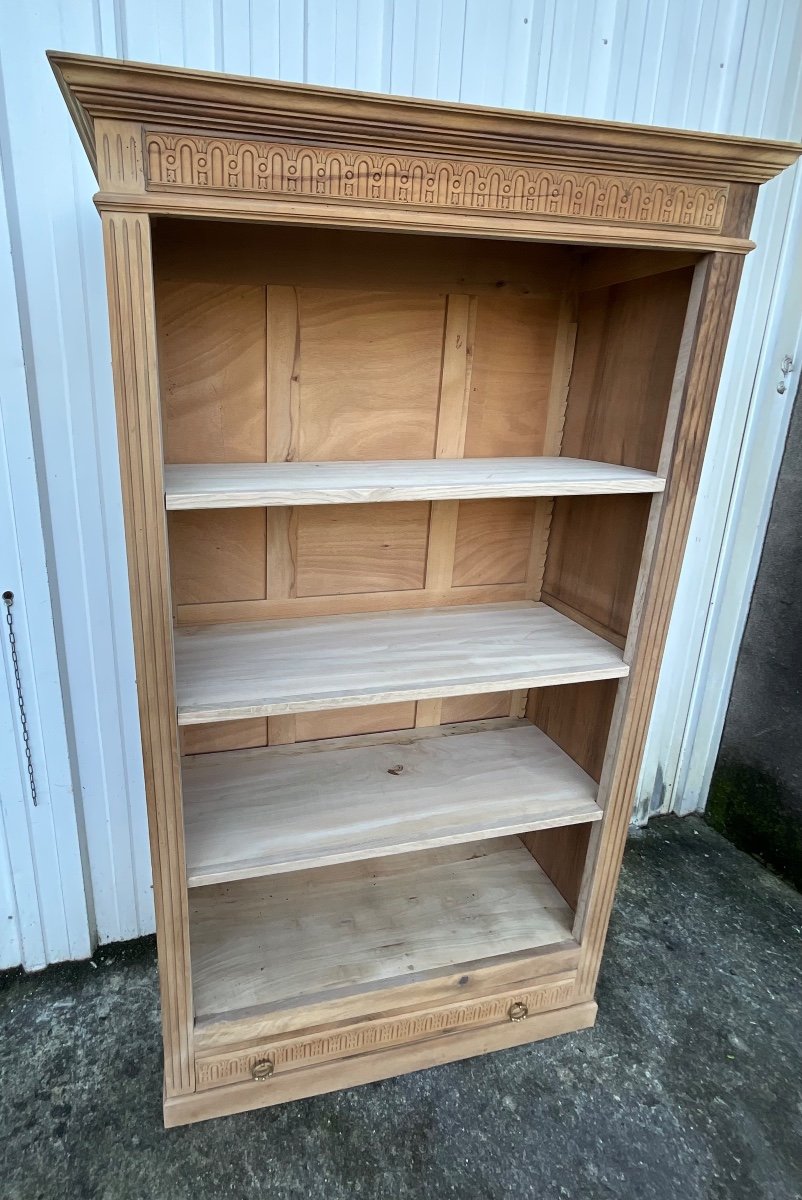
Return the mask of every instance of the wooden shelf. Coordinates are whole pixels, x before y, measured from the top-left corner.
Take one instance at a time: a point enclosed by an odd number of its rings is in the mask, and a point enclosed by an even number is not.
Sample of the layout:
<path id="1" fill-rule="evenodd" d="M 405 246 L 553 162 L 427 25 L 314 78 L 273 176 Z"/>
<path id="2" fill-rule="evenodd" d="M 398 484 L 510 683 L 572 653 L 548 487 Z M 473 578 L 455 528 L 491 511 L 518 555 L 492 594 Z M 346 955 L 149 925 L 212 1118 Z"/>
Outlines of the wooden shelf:
<path id="1" fill-rule="evenodd" d="M 613 464 L 561 457 L 536 457 L 345 462 L 294 462 L 170 465 L 165 468 L 165 503 L 169 510 L 341 504 L 402 501 L 657 492 L 664 489 L 665 480 L 651 472 Z"/>
<path id="2" fill-rule="evenodd" d="M 489 837 L 597 820 L 603 815 L 596 803 L 597 785 L 572 759 L 529 721 L 508 718 L 496 720 L 191 757 L 182 761 L 188 885 L 199 886 L 437 847 Z"/>
<path id="3" fill-rule="evenodd" d="M 542 603 L 516 603 L 401 611 L 359 615 L 187 627 L 175 630 L 178 721 L 184 725 L 240 718 L 507 690 L 625 676 L 629 672 L 620 649 Z"/>
<path id="4" fill-rule="evenodd" d="M 570 939 L 573 916 L 566 902 L 517 837 L 511 837 L 300 872 L 267 880 L 250 880 L 194 890 L 190 897 L 193 994 L 197 1018 L 230 1017 L 236 1012 L 287 1005 L 309 996 L 344 994 L 382 982 L 410 980 L 419 972 L 449 968 Z"/>

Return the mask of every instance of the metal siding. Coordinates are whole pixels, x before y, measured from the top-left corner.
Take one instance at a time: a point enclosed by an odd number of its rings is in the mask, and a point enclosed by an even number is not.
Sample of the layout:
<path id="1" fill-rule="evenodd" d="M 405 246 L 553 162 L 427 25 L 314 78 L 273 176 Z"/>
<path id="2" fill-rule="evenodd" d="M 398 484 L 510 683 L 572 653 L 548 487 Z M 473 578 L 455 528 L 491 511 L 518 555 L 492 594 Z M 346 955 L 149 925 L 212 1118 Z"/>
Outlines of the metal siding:
<path id="1" fill-rule="evenodd" d="M 4 605 L 0 604 L 0 904 L 0 968 L 22 964 L 33 970 L 53 960 L 84 957 L 90 950 L 89 908 L 84 890 L 81 845 L 53 629 L 39 498 L 37 491 L 32 432 L 28 409 L 18 302 L 12 268 L 9 233 L 16 223 L 16 212 L 6 205 L 0 170 L 0 312 L 0 379 L 0 591 L 14 593 L 12 613 L 38 800 L 36 807 L 31 799 Z M 5 159 L 4 131 L 0 129 L 0 149 Z"/>
<path id="2" fill-rule="evenodd" d="M 773 136 L 800 136 L 799 101 L 793 78 L 802 48 L 802 11 L 796 0 L 416 0 L 124 0 L 45 0 L 17 8 L 0 45 L 4 119 L 2 148 L 10 206 L 18 216 L 9 229 L 42 504 L 66 715 L 81 794 L 77 817 L 68 794 L 50 795 L 67 824 L 85 832 L 85 870 L 101 942 L 150 932 L 153 921 L 115 435 L 99 222 L 90 200 L 95 184 L 45 59 L 46 47 L 404 94 L 532 108 L 554 112 Z M 749 259 L 698 508 L 659 694 L 641 792 L 650 796 L 655 776 L 669 774 L 678 755 L 690 701 L 687 685 L 704 636 L 727 506 L 748 421 L 750 388 L 759 366 L 794 185 L 790 176 L 766 188 L 754 227 L 761 249 Z M 47 860 L 48 882 L 30 872 L 16 892 L 37 915 L 42 957 L 51 960 L 85 952 L 85 943 L 62 935 L 66 919 L 51 912 L 42 897 L 55 882 L 67 908 L 85 907 L 84 881 L 75 857 Z M 29 846 L 8 828 L 0 848 L 0 897 L 52 835 L 33 822 L 17 780 L 11 806 L 22 804 Z M 0 941 L 6 961 L 21 955 L 25 919 L 18 913 Z M 32 477 L 15 481 L 14 503 L 39 503 Z M 6 708 L 0 712 L 0 738 L 11 736 Z"/>

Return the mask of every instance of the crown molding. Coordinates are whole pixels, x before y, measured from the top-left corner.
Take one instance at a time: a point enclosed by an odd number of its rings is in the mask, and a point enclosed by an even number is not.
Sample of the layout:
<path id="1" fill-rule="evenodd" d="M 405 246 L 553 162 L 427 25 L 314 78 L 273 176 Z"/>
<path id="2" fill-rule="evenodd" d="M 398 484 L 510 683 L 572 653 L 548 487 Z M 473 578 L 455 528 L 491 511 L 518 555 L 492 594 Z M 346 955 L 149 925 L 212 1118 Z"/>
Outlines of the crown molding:
<path id="1" fill-rule="evenodd" d="M 363 93 L 50 51 L 48 57 L 93 167 L 97 174 L 96 120 L 138 122 L 152 130 L 160 127 L 191 134 L 359 148 L 364 150 L 450 157 L 472 162 L 495 161 L 534 168 L 559 166 L 563 170 L 601 171 L 686 179 L 699 183 L 763 183 L 797 160 L 802 146 L 792 142 L 770 141 Z"/>

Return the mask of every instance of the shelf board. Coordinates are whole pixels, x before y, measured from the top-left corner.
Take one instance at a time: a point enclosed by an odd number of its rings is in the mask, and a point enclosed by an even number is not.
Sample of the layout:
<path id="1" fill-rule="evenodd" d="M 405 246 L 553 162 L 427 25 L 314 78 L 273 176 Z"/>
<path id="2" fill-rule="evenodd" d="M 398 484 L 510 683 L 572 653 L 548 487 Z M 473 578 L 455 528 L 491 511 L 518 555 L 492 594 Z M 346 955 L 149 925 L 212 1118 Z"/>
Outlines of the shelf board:
<path id="1" fill-rule="evenodd" d="M 651 472 L 614 464 L 559 457 L 534 457 L 530 458 L 409 460 L 368 462 L 300 462 L 167 465 L 165 501 L 168 510 L 342 504 L 403 501 L 657 492 L 664 489 L 665 480 Z"/>
<path id="2" fill-rule="evenodd" d="M 194 1005 L 197 1019 L 231 1018 L 245 1010 L 287 1007 L 304 997 L 351 993 L 381 983 L 413 979 L 417 974 L 565 941 L 571 937 L 573 915 L 563 898 L 517 837 L 512 836 L 464 845 L 335 866 L 264 879 L 254 879 L 193 890 L 190 895 L 190 929 Z"/>
<path id="3" fill-rule="evenodd" d="M 624 676 L 629 672 L 620 649 L 544 604 L 527 602 L 400 611 L 370 614 L 183 627 L 174 631 L 178 718 L 182 725 L 410 700 L 483 693 Z"/>
<path id="4" fill-rule="evenodd" d="M 547 736 L 528 721 L 509 719 L 481 722 L 197 756 L 183 759 L 183 786 L 188 886 L 200 886 L 460 843 L 483 838 L 601 819 L 596 783 Z"/>

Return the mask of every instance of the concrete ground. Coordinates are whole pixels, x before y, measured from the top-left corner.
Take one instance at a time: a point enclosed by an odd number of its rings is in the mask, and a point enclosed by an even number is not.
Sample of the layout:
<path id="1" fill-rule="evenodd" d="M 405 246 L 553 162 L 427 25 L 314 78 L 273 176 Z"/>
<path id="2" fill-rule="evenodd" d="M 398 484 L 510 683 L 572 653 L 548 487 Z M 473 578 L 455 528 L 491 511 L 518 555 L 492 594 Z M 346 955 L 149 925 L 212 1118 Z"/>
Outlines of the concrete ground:
<path id="1" fill-rule="evenodd" d="M 802 1195 L 802 1038 L 800 1034 L 802 897 L 697 821 L 656 821 L 630 840 L 599 993 L 600 1014 L 594 1030 L 341 1093 L 166 1132 L 161 1128 L 159 1042 L 154 946 L 150 940 L 104 949 L 93 962 L 56 967 L 31 978 L 13 973 L 0 978 L 0 1080 L 0 1194 L 6 1200 L 202 1200 L 219 1197 L 402 1200 L 413 1198 L 580 1200 L 677 1200 L 794 1200 Z"/>

